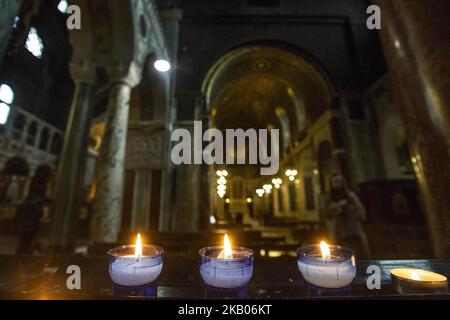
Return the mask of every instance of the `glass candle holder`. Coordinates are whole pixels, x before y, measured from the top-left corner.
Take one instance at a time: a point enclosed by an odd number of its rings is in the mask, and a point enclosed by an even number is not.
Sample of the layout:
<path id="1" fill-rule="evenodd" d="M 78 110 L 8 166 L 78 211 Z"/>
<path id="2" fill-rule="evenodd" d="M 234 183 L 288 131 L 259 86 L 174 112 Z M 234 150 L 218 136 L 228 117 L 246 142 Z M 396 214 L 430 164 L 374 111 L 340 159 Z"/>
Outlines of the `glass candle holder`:
<path id="1" fill-rule="evenodd" d="M 224 248 L 220 246 L 202 248 L 199 252 L 201 260 L 200 267 L 200 273 L 203 280 L 207 285 L 215 288 L 232 289 L 240 288 L 246 286 L 251 280 L 253 272 L 253 251 L 250 249 L 242 247 L 232 247 L 232 252 L 233 254 L 231 258 L 223 258 L 219 257 Z"/>
<path id="2" fill-rule="evenodd" d="M 356 264 L 354 252 L 350 249 L 334 245 L 330 245 L 330 258 L 323 258 L 321 251 L 320 245 L 310 245 L 308 246 L 302 247 L 297 250 L 297 261 L 298 267 L 304 279 L 309 283 L 320 288 L 335 289 L 344 288 L 350 285 L 356 277 Z"/>
<path id="3" fill-rule="evenodd" d="M 116 285 L 127 287 L 136 287 L 148 285 L 154 282 L 159 276 L 163 267 L 163 255 L 164 251 L 161 247 L 153 245 L 142 245 L 142 256 L 135 256 L 135 245 L 126 245 L 112 249 L 107 253 L 110 257 L 109 268 L 109 273 L 112 280 Z"/>
<path id="4" fill-rule="evenodd" d="M 398 268 L 390 270 L 393 287 L 398 294 L 448 294 L 448 279 L 443 275 L 425 270 L 410 268 Z"/>

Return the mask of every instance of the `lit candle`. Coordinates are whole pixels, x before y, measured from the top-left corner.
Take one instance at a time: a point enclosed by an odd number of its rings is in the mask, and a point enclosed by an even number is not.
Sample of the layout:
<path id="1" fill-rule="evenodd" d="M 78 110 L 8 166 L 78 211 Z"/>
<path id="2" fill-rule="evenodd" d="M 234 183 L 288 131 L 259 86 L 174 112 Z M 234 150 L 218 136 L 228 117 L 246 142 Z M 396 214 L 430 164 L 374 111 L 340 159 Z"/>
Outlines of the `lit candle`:
<path id="1" fill-rule="evenodd" d="M 334 289 L 343 288 L 349 286 L 353 281 L 356 276 L 356 265 L 354 252 L 350 249 L 338 246 L 329 245 L 322 241 L 319 245 L 310 245 L 298 249 L 297 254 L 297 261 L 298 267 L 304 279 L 309 283 L 315 286 L 323 288 Z"/>
<path id="2" fill-rule="evenodd" d="M 397 268 L 391 270 L 391 276 L 394 289 L 397 293 L 402 294 L 432 293 L 448 293 L 448 281 L 446 277 L 440 274 L 420 269 L 406 268 Z"/>
<path id="3" fill-rule="evenodd" d="M 163 250 L 161 247 L 153 245 L 142 245 L 140 234 L 137 235 L 136 245 L 130 245 L 118 247 L 110 250 L 108 253 L 110 257 L 109 270 L 110 277 L 114 283 L 120 286 L 131 287 L 137 287 L 147 285 L 152 283 L 157 279 L 161 272 L 163 267 Z"/>
<path id="4" fill-rule="evenodd" d="M 253 272 L 253 251 L 247 248 L 232 246 L 228 237 L 225 233 L 224 240 L 224 246 L 218 246 L 203 248 L 199 252 L 201 258 L 200 271 L 201 276 L 204 282 L 209 286 L 217 288 L 231 289 L 244 287 L 250 282 Z"/>

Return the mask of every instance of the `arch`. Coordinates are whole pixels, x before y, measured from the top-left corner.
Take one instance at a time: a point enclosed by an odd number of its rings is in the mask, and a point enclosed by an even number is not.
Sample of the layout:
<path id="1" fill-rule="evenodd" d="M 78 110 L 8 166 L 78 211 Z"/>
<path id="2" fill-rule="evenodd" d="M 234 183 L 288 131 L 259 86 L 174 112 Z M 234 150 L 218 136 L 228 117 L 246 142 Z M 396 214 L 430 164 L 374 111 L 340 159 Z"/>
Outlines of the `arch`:
<path id="1" fill-rule="evenodd" d="M 16 156 L 11 158 L 6 162 L 3 170 L 3 174 L 13 176 L 28 176 L 30 171 L 30 168 L 28 162 L 24 158 Z"/>
<path id="2" fill-rule="evenodd" d="M 310 53 L 303 49 L 288 43 L 279 41 L 274 41 L 260 40 L 240 44 L 231 48 L 216 60 L 209 68 L 204 78 L 201 89 L 205 97 L 207 105 L 210 102 L 211 86 L 220 73 L 228 67 L 233 61 L 246 54 L 262 48 L 276 48 L 282 51 L 291 53 L 294 57 L 303 61 L 306 65 L 310 65 L 324 81 L 329 92 L 334 93 L 334 85 L 330 77 L 321 63 Z"/>
<path id="3" fill-rule="evenodd" d="M 233 49 L 225 54 L 215 62 L 207 73 L 202 85 L 202 91 L 205 97 L 206 106 L 213 118 L 214 125 L 217 113 L 216 109 L 221 99 L 227 99 L 226 92 L 238 88 L 253 87 L 258 80 L 261 84 L 265 80 L 267 86 L 278 86 L 278 90 L 264 90 L 267 94 L 271 92 L 283 92 L 284 97 L 279 96 L 278 99 L 288 100 L 287 103 L 293 107 L 285 107 L 292 131 L 291 138 L 297 140 L 304 132 L 310 121 L 317 119 L 324 110 L 331 107 L 331 99 L 333 87 L 329 78 L 320 66 L 305 54 L 299 54 L 300 50 L 292 50 L 286 46 L 263 43 L 255 43 Z M 274 105 L 270 107 L 274 109 L 278 106 Z"/>

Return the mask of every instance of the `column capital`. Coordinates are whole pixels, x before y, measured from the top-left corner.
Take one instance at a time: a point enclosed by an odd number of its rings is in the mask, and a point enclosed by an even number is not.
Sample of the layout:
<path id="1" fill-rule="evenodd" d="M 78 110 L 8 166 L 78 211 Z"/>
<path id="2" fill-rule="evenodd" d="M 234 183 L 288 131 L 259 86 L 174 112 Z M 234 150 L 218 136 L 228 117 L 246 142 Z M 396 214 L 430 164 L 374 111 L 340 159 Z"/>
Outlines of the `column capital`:
<path id="1" fill-rule="evenodd" d="M 132 88 L 136 87 L 140 83 L 142 76 L 142 66 L 134 61 L 130 63 L 119 62 L 114 65 L 110 65 L 106 67 L 109 78 L 111 83 L 124 83 L 128 85 Z"/>
<path id="2" fill-rule="evenodd" d="M 72 61 L 70 64 L 70 72 L 73 80 L 77 83 L 81 82 L 93 85 L 97 84 L 96 83 L 96 67 L 92 62 L 86 61 Z"/>

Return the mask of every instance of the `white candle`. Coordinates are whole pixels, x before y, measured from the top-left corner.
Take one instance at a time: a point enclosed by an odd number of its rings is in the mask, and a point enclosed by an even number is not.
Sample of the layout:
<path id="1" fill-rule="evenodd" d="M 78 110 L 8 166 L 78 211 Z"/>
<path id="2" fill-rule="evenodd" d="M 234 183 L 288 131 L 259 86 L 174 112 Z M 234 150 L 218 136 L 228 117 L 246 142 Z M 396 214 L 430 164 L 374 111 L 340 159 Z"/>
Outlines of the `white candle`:
<path id="1" fill-rule="evenodd" d="M 111 258 L 109 268 L 109 273 L 111 278 L 114 283 L 120 286 L 133 287 L 143 286 L 153 283 L 159 276 L 163 267 L 163 251 L 161 247 L 150 245 L 142 245 L 139 233 L 135 246 L 124 246 L 113 249 L 109 252 Z M 134 251 L 134 254 L 129 254 Z"/>
<path id="2" fill-rule="evenodd" d="M 336 246 L 332 246 L 331 249 L 324 241 L 318 246 L 307 246 L 298 250 L 298 267 L 302 275 L 307 282 L 315 286 L 325 288 L 334 289 L 347 287 L 351 284 L 356 276 L 356 263 L 352 250 Z"/>
<path id="3" fill-rule="evenodd" d="M 200 273 L 203 280 L 209 286 L 217 288 L 232 289 L 246 286 L 251 280 L 253 272 L 253 252 L 249 249 L 241 247 L 232 247 L 227 235 L 224 236 L 224 247 L 210 247 L 201 249 L 200 254 L 201 258 Z"/>

